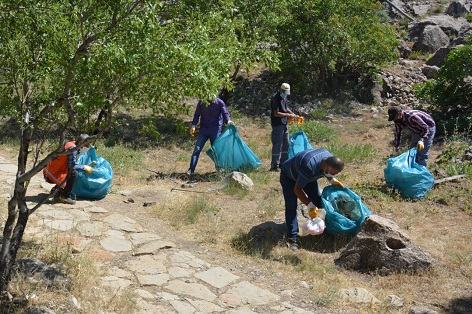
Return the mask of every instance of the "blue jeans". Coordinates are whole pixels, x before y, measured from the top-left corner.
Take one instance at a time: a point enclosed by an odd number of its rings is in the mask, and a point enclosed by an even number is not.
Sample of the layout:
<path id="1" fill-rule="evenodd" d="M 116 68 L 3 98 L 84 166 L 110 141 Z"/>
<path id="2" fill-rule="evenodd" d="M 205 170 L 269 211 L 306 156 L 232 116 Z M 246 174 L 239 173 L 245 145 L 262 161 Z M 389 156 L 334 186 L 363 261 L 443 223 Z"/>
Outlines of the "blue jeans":
<path id="1" fill-rule="evenodd" d="M 422 165 L 426 167 L 427 165 L 429 154 L 430 149 L 433 143 L 434 138 L 436 130 L 436 126 L 434 126 L 429 129 L 429 135 L 424 142 L 424 149 L 420 151 L 417 152 L 416 159 L 416 163 L 420 165 Z M 413 133 L 412 135 L 412 139 L 410 144 L 410 148 L 415 147 L 416 147 L 417 143 L 421 138 L 419 134 Z"/>
<path id="2" fill-rule="evenodd" d="M 274 167 L 276 166 L 279 167 L 288 159 L 289 139 L 289 135 L 288 128 L 286 124 L 275 126 L 272 127 L 271 139 L 272 143 L 272 155 L 271 166 Z"/>
<path id="3" fill-rule="evenodd" d="M 298 238 L 298 233 L 299 229 L 298 226 L 297 211 L 298 199 L 294 192 L 294 188 L 296 182 L 291 179 L 282 171 L 280 175 L 280 183 L 282 187 L 285 204 L 285 220 L 287 228 L 287 238 L 295 242 Z M 310 201 L 316 206 L 320 208 L 322 207 L 321 196 L 319 188 L 317 181 L 314 181 L 307 184 L 305 188 L 303 189 L 307 195 Z"/>
<path id="4" fill-rule="evenodd" d="M 193 152 L 191 157 L 189 171 L 193 174 L 197 165 L 200 153 L 208 140 L 209 138 L 212 146 L 214 142 L 219 135 L 221 133 L 218 133 L 214 135 L 207 135 L 200 132 L 199 132 L 197 137 L 197 141 Z"/>

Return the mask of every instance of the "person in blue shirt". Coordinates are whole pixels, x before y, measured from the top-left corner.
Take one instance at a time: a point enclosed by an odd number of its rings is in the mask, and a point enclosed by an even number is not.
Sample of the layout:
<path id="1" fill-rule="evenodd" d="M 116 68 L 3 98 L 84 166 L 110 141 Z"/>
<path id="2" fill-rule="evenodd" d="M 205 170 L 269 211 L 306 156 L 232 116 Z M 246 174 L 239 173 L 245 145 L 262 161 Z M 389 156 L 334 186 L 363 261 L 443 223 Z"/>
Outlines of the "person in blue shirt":
<path id="1" fill-rule="evenodd" d="M 280 183 L 282 187 L 285 205 L 285 220 L 287 228 L 287 232 L 288 244 L 293 251 L 298 250 L 298 235 L 299 229 L 297 215 L 297 211 L 298 199 L 307 206 L 309 211 L 323 206 L 317 179 L 324 177 L 331 183 L 343 187 L 343 184 L 333 176 L 344 170 L 344 162 L 338 157 L 332 155 L 329 151 L 319 148 L 313 148 L 298 153 L 283 164 L 281 168 L 280 179 Z"/>
<path id="2" fill-rule="evenodd" d="M 195 136 L 196 125 L 200 122 L 200 126 L 197 138 L 197 141 L 192 154 L 189 168 L 187 172 L 188 180 L 192 180 L 198 161 L 201 152 L 208 139 L 212 145 L 216 139 L 221 134 L 223 123 L 233 124 L 230 117 L 228 110 L 224 101 L 217 97 L 214 101 L 203 102 L 201 99 L 198 103 L 195 111 L 190 130 L 190 135 Z"/>
<path id="3" fill-rule="evenodd" d="M 410 148 L 417 146 L 418 151 L 416 157 L 416 163 L 420 165 L 427 166 L 430 148 L 432 146 L 436 131 L 436 124 L 432 117 L 425 112 L 418 110 L 403 110 L 397 106 L 393 106 L 388 109 L 388 121 L 393 121 L 395 125 L 395 147 L 396 151 L 399 151 L 401 142 L 401 138 L 403 129 L 409 129 L 412 133 Z"/>

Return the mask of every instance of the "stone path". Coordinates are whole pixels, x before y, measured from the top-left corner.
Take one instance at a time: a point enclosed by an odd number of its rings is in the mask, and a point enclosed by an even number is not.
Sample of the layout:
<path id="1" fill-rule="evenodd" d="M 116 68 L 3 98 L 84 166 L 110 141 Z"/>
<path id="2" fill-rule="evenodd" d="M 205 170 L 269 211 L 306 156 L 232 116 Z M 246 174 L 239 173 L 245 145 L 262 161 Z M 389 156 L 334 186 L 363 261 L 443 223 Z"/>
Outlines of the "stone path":
<path id="1" fill-rule="evenodd" d="M 284 297 L 241 278 L 225 268 L 211 264 L 201 259 L 158 234 L 149 232 L 132 218 L 108 209 L 107 198 L 96 202 L 78 201 L 75 205 L 55 204 L 45 204 L 38 211 L 31 215 L 24 238 L 40 239 L 57 233 L 59 241 L 66 241 L 73 245 L 73 250 L 78 254 L 86 250 L 96 256 L 97 262 L 106 273 L 101 279 L 103 283 L 117 290 L 127 288 L 139 294 L 137 314 L 152 313 L 229 313 L 233 314 L 252 313 L 314 313 L 293 305 Z M 9 199 L 17 167 L 0 156 L 0 196 Z M 48 192 L 52 186 L 44 181 L 39 173 L 30 183 L 28 194 L 32 196 Z M 27 206 L 34 206 L 34 199 Z"/>

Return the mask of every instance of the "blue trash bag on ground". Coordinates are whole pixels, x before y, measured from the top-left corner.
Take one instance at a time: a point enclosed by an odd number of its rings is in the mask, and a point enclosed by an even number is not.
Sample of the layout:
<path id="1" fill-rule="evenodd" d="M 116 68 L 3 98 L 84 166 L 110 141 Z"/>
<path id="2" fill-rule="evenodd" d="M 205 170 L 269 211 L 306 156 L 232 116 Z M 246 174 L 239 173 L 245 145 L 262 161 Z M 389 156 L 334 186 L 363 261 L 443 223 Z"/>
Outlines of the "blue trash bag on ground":
<path id="1" fill-rule="evenodd" d="M 348 188 L 343 188 L 337 185 L 329 185 L 324 188 L 321 196 L 323 205 L 326 212 L 325 223 L 326 227 L 325 232 L 335 235 L 345 234 L 350 235 L 356 235 L 367 217 L 371 214 L 370 210 L 364 205 L 361 199 L 358 195 Z"/>
<path id="2" fill-rule="evenodd" d="M 434 185 L 434 177 L 426 167 L 418 164 L 414 161 L 417 153 L 417 148 L 415 147 L 396 157 L 387 159 L 388 166 L 384 170 L 384 174 L 387 185 L 391 188 L 398 191 L 402 197 L 409 199 L 418 199 L 423 198 L 426 194 Z"/>
<path id="3" fill-rule="evenodd" d="M 290 136 L 289 143 L 288 158 L 291 158 L 298 153 L 305 150 L 309 149 L 313 148 L 312 147 L 304 131 L 297 131 Z"/>
<path id="4" fill-rule="evenodd" d="M 85 171 L 79 171 L 77 179 L 72 191 L 73 194 L 80 198 L 87 199 L 101 199 L 109 193 L 113 177 L 113 172 L 109 162 L 102 157 L 97 156 L 95 147 L 91 146 L 89 150 L 81 154 L 80 155 L 77 160 L 77 164 L 84 165 L 89 165 L 93 167 L 93 172 L 90 174 L 85 173 Z"/>
<path id="5" fill-rule="evenodd" d="M 246 169 L 250 170 L 258 168 L 262 163 L 259 159 L 238 135 L 237 128 L 235 125 L 228 125 L 224 132 L 215 140 L 211 148 L 205 152 L 211 158 L 217 167 L 229 171 L 237 171 L 242 169 Z"/>

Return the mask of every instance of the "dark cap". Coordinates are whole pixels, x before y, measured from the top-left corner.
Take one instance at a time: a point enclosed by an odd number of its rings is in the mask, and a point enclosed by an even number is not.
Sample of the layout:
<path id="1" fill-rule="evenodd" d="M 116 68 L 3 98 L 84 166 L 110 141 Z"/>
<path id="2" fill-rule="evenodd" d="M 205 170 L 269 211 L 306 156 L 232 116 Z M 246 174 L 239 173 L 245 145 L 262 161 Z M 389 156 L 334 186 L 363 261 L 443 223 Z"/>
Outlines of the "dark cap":
<path id="1" fill-rule="evenodd" d="M 392 106 L 392 107 L 388 109 L 388 121 L 393 121 L 398 114 L 399 112 L 400 114 L 401 110 L 400 108 L 396 106 Z"/>

